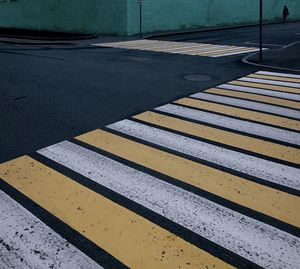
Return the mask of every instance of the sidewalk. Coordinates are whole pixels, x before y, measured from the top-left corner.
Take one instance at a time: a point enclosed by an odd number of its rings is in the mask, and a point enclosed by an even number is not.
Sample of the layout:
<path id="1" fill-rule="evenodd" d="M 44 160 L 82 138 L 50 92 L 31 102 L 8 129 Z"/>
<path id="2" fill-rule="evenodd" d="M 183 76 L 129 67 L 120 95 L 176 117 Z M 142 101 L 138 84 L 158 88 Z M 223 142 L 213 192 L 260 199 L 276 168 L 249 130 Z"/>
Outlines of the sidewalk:
<path id="1" fill-rule="evenodd" d="M 298 42 L 294 44 L 287 47 L 274 50 L 266 51 L 264 52 L 263 57 L 263 61 L 259 63 L 259 53 L 253 55 L 245 59 L 249 62 L 256 64 L 261 64 L 263 65 L 275 67 L 289 69 L 296 71 L 297 69 L 300 73 L 300 42 Z"/>

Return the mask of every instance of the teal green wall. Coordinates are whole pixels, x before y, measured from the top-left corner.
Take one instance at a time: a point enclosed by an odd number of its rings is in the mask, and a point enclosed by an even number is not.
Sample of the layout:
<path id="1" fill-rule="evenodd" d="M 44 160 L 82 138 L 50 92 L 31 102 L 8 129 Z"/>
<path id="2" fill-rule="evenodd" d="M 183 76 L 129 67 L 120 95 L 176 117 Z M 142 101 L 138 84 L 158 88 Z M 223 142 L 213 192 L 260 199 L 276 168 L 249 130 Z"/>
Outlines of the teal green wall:
<path id="1" fill-rule="evenodd" d="M 19 28 L 70 32 L 91 33 L 116 34 L 127 34 L 127 0 L 16 0 L 9 2 L 0 2 L 0 27 Z"/>
<path id="2" fill-rule="evenodd" d="M 189 29 L 203 27 L 211 27 L 224 25 L 243 24 L 258 22 L 258 8 L 259 0 L 143 0 L 143 32 L 148 32 Z M 288 6 L 291 14 L 290 19 L 300 19 L 300 0 L 264 0 L 264 20 L 269 21 L 280 20 L 284 5 Z M 128 0 L 128 34 L 138 33 L 139 29 L 139 12 L 136 0 Z"/>
<path id="3" fill-rule="evenodd" d="M 42 30 L 74 32 L 87 33 L 108 34 L 129 35 L 139 33 L 139 7 L 136 0 L 16 0 L 6 2 L 0 1 L 0 27 L 31 29 Z M 259 0 L 143 0 L 143 33 L 170 30 L 177 30 L 238 24 L 244 24 L 257 22 L 258 12 L 258 4 Z M 263 0 L 265 8 L 264 17 L 266 21 L 272 21 L 281 19 L 282 10 L 284 5 L 288 6 L 291 14 L 290 19 L 300 19 L 300 0 Z"/>

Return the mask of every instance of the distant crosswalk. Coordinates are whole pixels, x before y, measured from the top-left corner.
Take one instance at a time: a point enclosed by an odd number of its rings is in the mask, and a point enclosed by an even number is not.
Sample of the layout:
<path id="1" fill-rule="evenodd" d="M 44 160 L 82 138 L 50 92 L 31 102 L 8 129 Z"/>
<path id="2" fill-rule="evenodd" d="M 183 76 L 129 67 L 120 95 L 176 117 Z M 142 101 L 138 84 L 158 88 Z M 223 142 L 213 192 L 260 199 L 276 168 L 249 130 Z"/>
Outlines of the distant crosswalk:
<path id="1" fill-rule="evenodd" d="M 150 51 L 163 52 L 175 54 L 180 54 L 196 56 L 218 57 L 229 56 L 253 52 L 258 51 L 258 48 L 254 47 L 231 46 L 227 45 L 219 45 L 199 43 L 176 42 L 172 41 L 146 40 L 136 40 L 132 41 L 127 41 L 108 43 L 92 44 L 96 46 L 128 49 L 135 50 L 141 50 Z"/>
<path id="2" fill-rule="evenodd" d="M 300 256 L 300 75 L 260 71 L 242 78 L 191 95 L 120 121 L 7 162 L 0 165 L 0 268 L 211 268 L 299 268 Z"/>

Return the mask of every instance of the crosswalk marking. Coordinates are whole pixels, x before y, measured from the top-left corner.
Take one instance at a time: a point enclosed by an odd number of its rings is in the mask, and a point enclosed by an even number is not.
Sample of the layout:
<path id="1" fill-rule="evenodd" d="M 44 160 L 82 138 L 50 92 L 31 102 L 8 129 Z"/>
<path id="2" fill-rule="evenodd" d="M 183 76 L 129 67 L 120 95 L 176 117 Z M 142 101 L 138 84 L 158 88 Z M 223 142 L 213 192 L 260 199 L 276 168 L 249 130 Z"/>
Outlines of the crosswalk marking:
<path id="1" fill-rule="evenodd" d="M 212 88 L 208 90 L 205 92 L 209 93 L 221 95 L 230 97 L 234 97 L 246 99 L 252 101 L 264 102 L 265 103 L 288 107 L 289 108 L 296 109 L 300 110 L 300 103 L 295 101 L 285 100 L 278 98 L 266 96 L 251 93 L 247 93 L 234 91 L 217 88 Z"/>
<path id="2" fill-rule="evenodd" d="M 171 104 L 168 104 L 163 106 L 155 108 L 155 110 L 182 117 L 189 119 L 195 120 L 201 122 L 212 124 L 212 125 L 227 128 L 231 130 L 242 132 L 247 134 L 254 135 L 264 138 L 276 140 L 276 141 L 288 143 L 292 145 L 300 146 L 300 140 L 299 133 L 286 130 L 269 126 L 256 123 L 249 122 L 242 120 L 203 111 L 193 109 Z"/>
<path id="3" fill-rule="evenodd" d="M 286 98 L 287 100 L 300 101 L 300 95 L 291 93 L 282 92 L 270 90 L 261 89 L 253 87 L 239 86 L 232 85 L 228 84 L 221 84 L 223 85 L 219 85 L 218 88 L 226 89 L 239 92 L 244 92 L 256 94 L 259 94 L 263 96 L 268 96 L 281 98 L 280 99 L 284 102 Z"/>
<path id="4" fill-rule="evenodd" d="M 251 82 L 265 84 L 269 84 L 279 86 L 281 86 L 293 88 L 300 88 L 300 84 L 298 83 L 294 83 L 288 82 L 278 81 L 267 79 L 261 79 L 248 77 L 244 77 L 239 79 L 241 81 Z M 299 94 L 299 89 L 298 92 Z"/>
<path id="5" fill-rule="evenodd" d="M 146 112 L 133 117 L 135 119 L 136 119 L 159 126 L 164 127 L 181 132 L 192 135 L 212 141 L 239 148 L 247 150 L 254 153 L 258 153 L 264 155 L 283 160 L 294 163 L 300 164 L 300 158 L 296 158 L 300 155 L 300 149 L 289 147 L 250 137 L 215 128 L 214 128 L 197 123 L 198 124 L 153 112 Z"/>
<path id="6" fill-rule="evenodd" d="M 286 222 L 300 228 L 300 216 L 297 212 L 300 210 L 299 197 L 253 182 L 247 180 L 243 178 L 192 161 L 164 151 L 147 146 L 102 130 L 96 130 L 89 133 L 76 137 L 76 139 L 101 149 L 115 155 L 169 176 L 224 198 Z"/>
<path id="7" fill-rule="evenodd" d="M 117 162 L 69 142 L 63 142 L 38 151 L 43 155 L 49 158 L 126 197 L 177 223 L 210 240 L 254 262 L 258 262 L 260 266 L 275 266 L 289 264 L 293 266 L 297 264 L 300 244 L 300 239 L 231 210 L 175 186 L 143 173 Z M 184 220 L 181 216 L 185 215 Z M 78 163 L 81 164 L 79 168 Z"/>
<path id="8" fill-rule="evenodd" d="M 300 125 L 299 121 L 280 116 L 266 114 L 262 112 L 254 111 L 247 110 L 242 107 L 241 108 L 233 107 L 229 105 L 209 102 L 202 100 L 198 100 L 190 98 L 183 98 L 174 102 L 175 104 L 179 104 L 194 108 L 202 109 L 207 111 L 220 113 L 225 115 L 232 116 L 248 120 L 251 120 L 260 123 L 265 123 L 273 125 L 280 127 L 292 129 L 300 132 Z"/>
<path id="9" fill-rule="evenodd" d="M 183 268 L 189 266 L 188 268 L 205 268 L 205 266 L 220 268 L 228 268 L 232 267 L 227 264 L 178 237 L 123 207 L 117 204 L 40 163 L 26 156 L 1 165 L 1 178 L 7 182 L 19 191 L 82 234 L 131 268 Z"/>
<path id="10" fill-rule="evenodd" d="M 263 75 L 267 75 L 280 77 L 287 78 L 295 78 L 300 79 L 300 75 L 293 74 L 283 73 L 275 72 L 263 71 L 260 71 L 256 72 L 256 74 Z"/>
<path id="11" fill-rule="evenodd" d="M 213 57 L 231 56 L 232 55 L 248 53 L 258 51 L 258 48 L 251 47 L 247 47 L 224 45 L 219 45 L 200 43 L 196 43 L 178 42 L 170 41 L 148 40 L 138 40 L 134 41 L 128 41 L 108 43 L 91 44 L 95 46 L 108 47 L 127 49 L 132 49 L 150 51 L 171 53 L 177 54 L 202 56 Z"/>
<path id="12" fill-rule="evenodd" d="M 12 269 L 17 268 L 27 269 L 34 268 L 81 268 L 99 269 L 103 268 L 73 246 L 24 208 L 3 192 L 0 189 L 0 269 L 8 268 Z"/>
<path id="13" fill-rule="evenodd" d="M 216 164 L 244 173 L 284 186 L 297 190 L 300 190 L 300 169 L 276 163 L 231 150 L 203 142 L 167 131 L 129 120 L 122 120 L 122 121 L 109 125 L 109 128 L 163 147 L 177 151 L 191 156 L 196 158 L 203 159 Z"/>
<path id="14" fill-rule="evenodd" d="M 220 85 L 141 113 L 107 126 L 48 147 L 31 154 L 0 164 L 0 269 L 17 268 L 59 268 L 61 263 L 64 268 L 114 268 L 101 259 L 108 255 L 111 263 L 117 263 L 116 267 L 145 268 L 246 268 L 259 266 L 265 268 L 296 268 L 300 262 L 300 202 L 300 113 L 299 75 L 259 71 L 245 77 Z M 195 54 L 215 56 L 219 53 L 240 53 L 241 48 L 203 44 L 143 40 L 119 43 L 120 47 Z M 23 242 L 12 233 L 27 227 L 31 223 L 36 231 L 33 235 L 31 228 L 25 234 L 26 243 L 20 248 L 15 247 Z M 36 252 L 32 251 L 33 247 L 48 255 L 45 260 L 36 262 Z M 73 245 L 62 238 L 67 233 L 74 234 Z M 58 233 L 56 221 L 64 230 L 59 234 L 46 232 L 53 228 Z M 93 255 L 82 242 L 92 247 L 101 257 Z M 39 210 L 47 211 L 50 222 L 40 215 Z M 57 245 L 67 246 L 62 253 L 55 250 Z M 15 202 L 14 198 L 28 208 L 31 213 Z M 14 257 L 26 257 L 18 260 Z M 49 223 L 49 227 L 41 221 Z M 41 218 L 33 217 L 32 213 Z"/>
<path id="15" fill-rule="evenodd" d="M 271 75 L 263 75 L 255 74 L 251 74 L 246 77 L 255 78 L 269 80 L 285 82 L 300 83 L 300 79 L 294 78 L 279 77 Z"/>
<path id="16" fill-rule="evenodd" d="M 266 84 L 250 81 L 252 82 L 248 81 L 236 80 L 238 81 L 232 81 L 228 82 L 229 84 L 241 86 L 251 87 L 265 89 L 276 91 L 291 93 L 298 94 L 300 93 L 300 91 L 299 89 L 285 86 L 279 86 L 271 84 Z"/>
<path id="17" fill-rule="evenodd" d="M 258 111 L 271 113 L 279 116 L 284 115 L 288 117 L 296 119 L 300 119 L 300 111 L 294 110 L 288 108 L 284 108 L 272 105 L 264 104 L 263 104 L 259 102 L 250 101 L 239 99 L 224 96 L 220 96 L 212 94 L 201 92 L 193 95 L 191 95 L 191 97 L 203 100 L 220 103 L 228 105 L 236 106 L 238 107 L 250 109 Z"/>

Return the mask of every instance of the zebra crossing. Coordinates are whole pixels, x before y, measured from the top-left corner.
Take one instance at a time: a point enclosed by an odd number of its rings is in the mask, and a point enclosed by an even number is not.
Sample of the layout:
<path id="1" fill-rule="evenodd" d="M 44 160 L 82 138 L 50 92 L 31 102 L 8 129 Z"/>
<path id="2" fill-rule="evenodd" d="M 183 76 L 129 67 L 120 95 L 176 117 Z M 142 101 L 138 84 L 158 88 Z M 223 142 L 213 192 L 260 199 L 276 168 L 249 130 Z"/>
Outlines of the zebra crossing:
<path id="1" fill-rule="evenodd" d="M 93 44 L 94 46 L 107 47 L 127 49 L 136 50 L 141 50 L 157 52 L 163 52 L 175 54 L 179 54 L 196 56 L 217 57 L 229 56 L 247 53 L 254 52 L 258 51 L 259 49 L 255 47 L 229 46 L 231 45 L 219 45 L 200 43 L 196 43 L 178 42 L 170 41 L 148 40 L 136 40 L 132 41 L 127 41 L 108 43 L 103 43 Z"/>
<path id="2" fill-rule="evenodd" d="M 261 268 L 299 268 L 300 260 L 300 198 L 300 75 L 259 71 L 249 75 L 191 95 L 120 121 L 7 162 L 0 165 L 0 268 Z"/>

